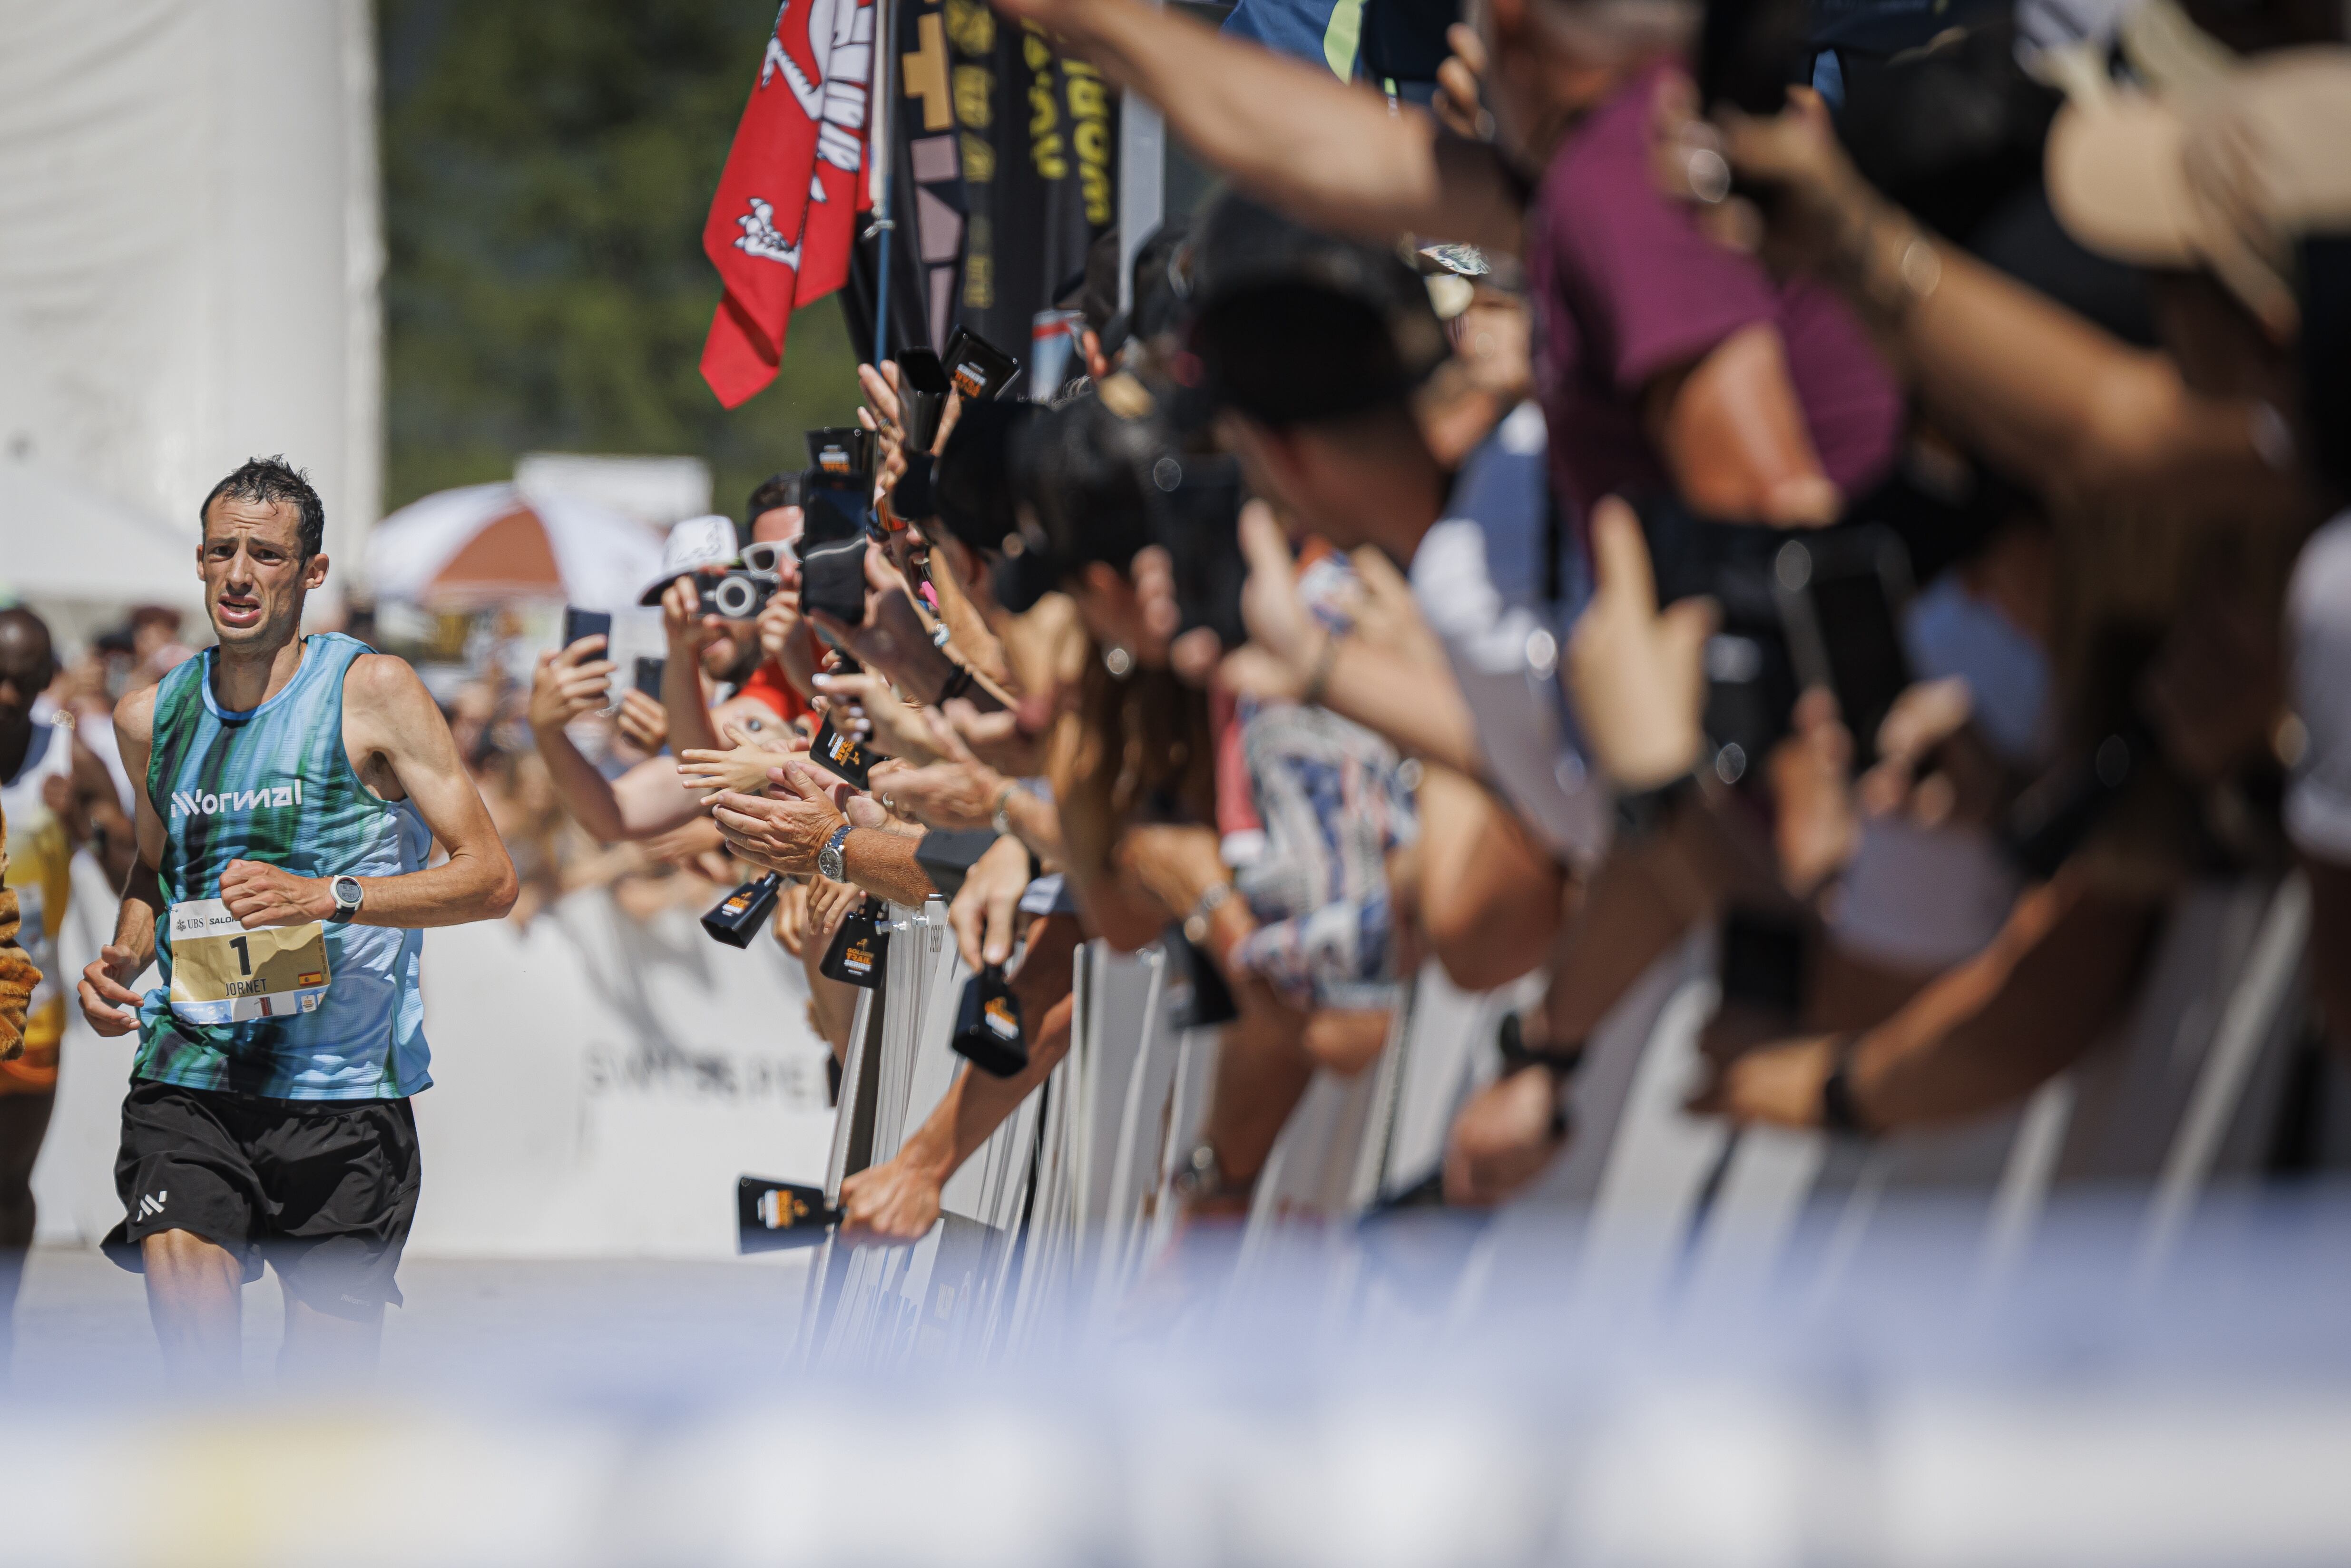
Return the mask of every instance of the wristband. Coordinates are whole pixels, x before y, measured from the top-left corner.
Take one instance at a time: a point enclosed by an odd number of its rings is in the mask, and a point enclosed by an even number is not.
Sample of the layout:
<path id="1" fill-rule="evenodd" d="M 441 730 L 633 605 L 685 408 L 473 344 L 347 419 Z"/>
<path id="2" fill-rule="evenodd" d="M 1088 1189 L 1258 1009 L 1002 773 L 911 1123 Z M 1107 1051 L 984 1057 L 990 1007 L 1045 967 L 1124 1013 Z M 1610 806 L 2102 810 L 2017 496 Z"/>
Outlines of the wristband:
<path id="1" fill-rule="evenodd" d="M 968 694 L 977 678 L 969 666 L 956 664 L 953 672 L 942 685 L 933 706 L 943 706 L 946 702 Z"/>
<path id="2" fill-rule="evenodd" d="M 1863 1121 L 1854 1098 L 1851 1078 L 1852 1061 L 1862 1035 L 1849 1031 L 1832 1041 L 1832 1066 L 1822 1085 L 1819 1110 L 1820 1125 L 1823 1131 L 1834 1134 L 1867 1139 L 1875 1132 Z"/>
<path id="3" fill-rule="evenodd" d="M 1700 794 L 1703 788 L 1695 770 L 1651 789 L 1618 796 L 1615 804 L 1616 826 L 1619 836 L 1629 841 L 1638 841 L 1662 829 L 1684 802 Z"/>

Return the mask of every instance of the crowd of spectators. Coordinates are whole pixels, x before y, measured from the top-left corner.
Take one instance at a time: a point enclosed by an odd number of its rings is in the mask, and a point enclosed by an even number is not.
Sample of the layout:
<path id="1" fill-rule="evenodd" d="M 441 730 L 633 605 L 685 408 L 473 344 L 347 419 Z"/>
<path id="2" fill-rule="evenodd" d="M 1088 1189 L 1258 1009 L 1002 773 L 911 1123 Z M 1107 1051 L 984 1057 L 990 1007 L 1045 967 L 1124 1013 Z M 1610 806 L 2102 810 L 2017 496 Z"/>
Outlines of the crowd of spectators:
<path id="1" fill-rule="evenodd" d="M 1583 1043 L 1647 968 L 1698 928 L 1719 930 L 1724 989 L 1690 1113 L 1876 1136 L 2011 1107 L 2109 1034 L 2140 992 L 2165 920 L 2198 878 L 2306 876 L 2314 987 L 2329 1024 L 2351 1027 L 2351 636 L 2344 502 L 2351 471 L 2351 60 L 2332 12 L 2144 0 L 2087 39 L 2033 39 L 2010 10 L 1821 12 L 1654 0 L 1488 0 L 1455 28 L 1427 92 L 1387 94 L 1137 0 L 1002 0 L 1154 104 L 1229 186 L 1136 248 L 1124 312 L 1092 289 L 1081 374 L 1047 402 L 950 397 L 935 433 L 891 361 L 862 371 L 872 451 L 839 536 L 840 474 L 778 474 L 729 521 L 681 524 L 656 583 L 668 645 L 660 698 L 622 696 L 601 764 L 578 737 L 628 680 L 592 636 L 541 659 L 529 694 L 483 689 L 457 705 L 499 820 L 540 897 L 610 874 L 653 904 L 781 873 L 774 934 L 806 964 L 816 1026 L 843 1052 L 855 994 L 821 962 L 850 916 L 943 893 L 971 969 L 1006 969 L 1027 1032 L 1027 1065 L 1005 1078 L 972 1067 L 897 1155 L 844 1187 L 849 1239 L 908 1241 L 936 1218 L 939 1187 L 1067 1049 L 1075 944 L 1166 945 L 1228 997 L 1206 1134 L 1186 1167 L 1192 1216 L 1236 1214 L 1313 1071 L 1364 1067 L 1425 961 L 1474 991 L 1539 975 L 1541 996 L 1501 1029 L 1499 1071 L 1460 1106 L 1432 1198 L 1475 1207 L 1523 1189 L 1574 1134 L 1564 1108 Z M 710 613 L 711 585 L 745 570 L 771 590 L 755 618 Z M 577 833 L 635 856 L 623 864 L 560 847 Z"/>

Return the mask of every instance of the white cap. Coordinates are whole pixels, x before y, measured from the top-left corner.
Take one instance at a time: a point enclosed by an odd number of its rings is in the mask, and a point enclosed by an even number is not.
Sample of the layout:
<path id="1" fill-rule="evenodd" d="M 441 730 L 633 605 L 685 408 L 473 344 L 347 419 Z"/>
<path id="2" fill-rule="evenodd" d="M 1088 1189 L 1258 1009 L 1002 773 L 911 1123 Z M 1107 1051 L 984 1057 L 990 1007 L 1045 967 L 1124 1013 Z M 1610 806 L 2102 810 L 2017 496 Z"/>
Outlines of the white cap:
<path id="1" fill-rule="evenodd" d="M 640 605 L 658 605 L 665 588 L 679 576 L 705 570 L 734 566 L 740 551 L 734 522 L 725 515 L 710 514 L 684 520 L 673 526 L 667 536 L 659 575 L 640 597 Z"/>

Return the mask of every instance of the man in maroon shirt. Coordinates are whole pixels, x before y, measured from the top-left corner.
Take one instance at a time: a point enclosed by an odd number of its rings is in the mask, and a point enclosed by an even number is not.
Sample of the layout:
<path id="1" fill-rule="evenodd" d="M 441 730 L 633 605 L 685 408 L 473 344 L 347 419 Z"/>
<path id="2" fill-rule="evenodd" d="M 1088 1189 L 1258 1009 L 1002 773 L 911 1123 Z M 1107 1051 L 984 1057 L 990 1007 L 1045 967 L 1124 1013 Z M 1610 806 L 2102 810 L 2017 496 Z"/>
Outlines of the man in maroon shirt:
<path id="1" fill-rule="evenodd" d="M 1496 135 L 1490 143 L 1458 137 L 1429 113 L 1338 82 L 1324 70 L 1232 40 L 1136 0 L 997 0 L 999 8 L 1062 35 L 1113 78 L 1162 107 L 1174 131 L 1245 190 L 1318 227 L 1371 236 L 1455 240 L 1526 257 L 1543 323 L 1538 378 L 1549 419 L 1554 487 L 1578 514 L 1611 488 L 1667 484 L 1692 510 L 1720 518 L 1792 526 L 1825 524 L 1892 463 L 1900 406 L 1893 380 L 1844 304 L 1811 285 L 1776 282 L 1756 260 L 1711 242 L 1687 204 L 1667 198 L 1650 177 L 1650 117 L 1660 90 L 1673 90 L 1699 14 L 1687 0 L 1483 0 L 1456 46 L 1494 62 L 1482 81 Z"/>

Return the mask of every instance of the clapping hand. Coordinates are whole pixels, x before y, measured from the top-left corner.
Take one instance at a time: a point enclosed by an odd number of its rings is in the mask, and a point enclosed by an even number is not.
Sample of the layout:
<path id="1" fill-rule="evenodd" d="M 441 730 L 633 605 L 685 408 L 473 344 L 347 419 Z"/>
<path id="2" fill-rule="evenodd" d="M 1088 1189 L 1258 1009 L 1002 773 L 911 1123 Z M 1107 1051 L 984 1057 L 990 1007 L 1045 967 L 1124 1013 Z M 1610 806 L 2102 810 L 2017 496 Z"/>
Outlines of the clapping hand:
<path id="1" fill-rule="evenodd" d="M 750 794 L 764 792 L 778 758 L 806 755 L 779 745 L 772 745 L 749 736 L 739 725 L 726 725 L 724 737 L 735 743 L 731 750 L 720 751 L 689 748 L 677 760 L 679 781 L 687 789 L 707 797 L 725 790 Z"/>

